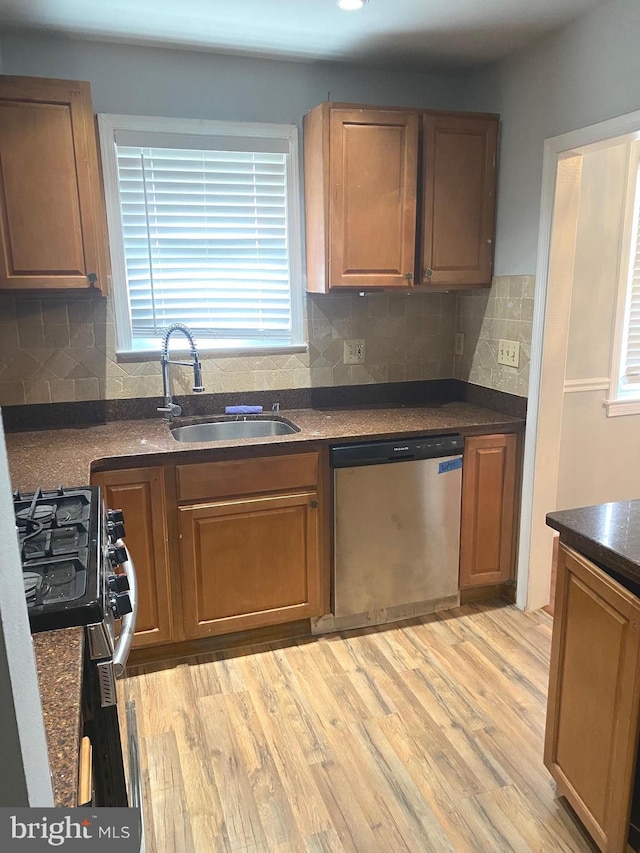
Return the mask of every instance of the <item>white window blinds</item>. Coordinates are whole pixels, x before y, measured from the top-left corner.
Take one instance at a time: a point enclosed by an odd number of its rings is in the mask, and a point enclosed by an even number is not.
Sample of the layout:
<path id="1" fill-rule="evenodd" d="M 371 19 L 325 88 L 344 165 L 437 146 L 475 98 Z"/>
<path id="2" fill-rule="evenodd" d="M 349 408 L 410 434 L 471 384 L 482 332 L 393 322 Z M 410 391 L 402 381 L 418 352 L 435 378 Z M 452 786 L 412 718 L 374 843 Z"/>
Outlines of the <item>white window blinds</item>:
<path id="1" fill-rule="evenodd" d="M 297 186 L 294 177 L 292 132 L 260 136 L 250 124 L 244 132 L 233 134 L 239 126 L 197 122 L 197 132 L 176 132 L 168 120 L 136 120 L 155 123 L 151 128 L 127 127 L 127 117 L 100 117 L 104 119 L 121 119 L 111 131 L 114 180 L 117 184 L 119 239 L 114 242 L 126 291 L 126 309 L 119 312 L 121 325 L 127 324 L 128 349 L 153 347 L 169 323 L 183 322 L 193 330 L 201 345 L 209 340 L 212 347 L 249 349 L 301 344 L 301 321 L 293 298 L 294 278 L 299 278 L 299 224 L 297 220 Z M 203 125 L 216 127 L 210 136 L 202 132 Z"/>
<path id="2" fill-rule="evenodd" d="M 634 392 L 640 394 L 640 168 L 637 172 L 635 193 L 633 229 L 633 241 L 629 269 L 622 350 L 620 385 L 621 392 Z"/>

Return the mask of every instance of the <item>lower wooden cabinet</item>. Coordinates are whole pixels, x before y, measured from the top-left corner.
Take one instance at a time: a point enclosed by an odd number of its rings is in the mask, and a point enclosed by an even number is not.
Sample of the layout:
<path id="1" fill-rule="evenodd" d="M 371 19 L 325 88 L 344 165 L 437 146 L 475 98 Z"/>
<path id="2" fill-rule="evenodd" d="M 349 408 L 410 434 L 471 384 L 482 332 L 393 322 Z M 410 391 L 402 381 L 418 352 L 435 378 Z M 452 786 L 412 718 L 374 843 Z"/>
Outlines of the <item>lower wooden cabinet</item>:
<path id="1" fill-rule="evenodd" d="M 515 433 L 467 437 L 465 441 L 463 469 L 460 563 L 460 589 L 502 583 L 513 578 L 514 564 L 515 515 L 517 490 L 516 466 L 518 437 Z"/>
<path id="2" fill-rule="evenodd" d="M 297 494 L 274 495 L 180 507 L 179 517 L 185 636 L 194 638 L 251 629 L 320 615 L 320 598 L 318 500 L 317 491 Z"/>
<path id="3" fill-rule="evenodd" d="M 329 525 L 326 506 L 328 487 L 328 460 L 321 466 L 321 453 L 314 449 L 306 452 L 196 461 L 179 464 L 95 473 L 92 482 L 102 487 L 108 507 L 123 509 L 129 547 L 137 569 L 139 584 L 139 609 L 134 648 L 168 644 L 299 621 L 329 612 Z M 463 472 L 460 572 L 461 589 L 497 584 L 510 579 L 513 573 L 517 438 L 516 434 L 475 436 L 466 439 Z"/>
<path id="4" fill-rule="evenodd" d="M 172 585 L 169 567 L 165 493 L 163 471 L 161 466 L 96 473 L 92 474 L 92 482 L 101 487 L 104 500 L 109 508 L 123 509 L 126 532 L 126 543 L 135 565 L 138 582 L 138 616 L 133 648 L 168 643 L 174 639 L 172 612 Z"/>
<path id="5" fill-rule="evenodd" d="M 123 509 L 127 543 L 137 570 L 139 601 L 134 648 L 169 644 L 307 619 L 328 610 L 327 570 L 324 566 L 324 501 L 318 451 L 242 458 L 93 473 L 92 482 L 101 487 L 107 507 Z"/>
<path id="6" fill-rule="evenodd" d="M 561 542 L 559 550 L 544 761 L 559 787 L 601 850 L 607 853 L 625 853 L 636 760 L 640 703 L 640 601 L 591 562 Z"/>

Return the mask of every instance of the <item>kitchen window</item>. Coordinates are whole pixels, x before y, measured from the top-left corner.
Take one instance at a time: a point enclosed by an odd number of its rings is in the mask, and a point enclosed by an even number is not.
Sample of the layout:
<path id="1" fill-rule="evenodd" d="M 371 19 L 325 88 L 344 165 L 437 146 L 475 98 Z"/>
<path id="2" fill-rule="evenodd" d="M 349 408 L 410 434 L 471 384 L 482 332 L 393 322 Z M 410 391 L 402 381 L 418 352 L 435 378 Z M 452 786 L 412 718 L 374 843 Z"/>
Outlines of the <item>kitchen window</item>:
<path id="1" fill-rule="evenodd" d="M 630 145 L 629 177 L 626 201 L 625 222 L 623 231 L 616 327 L 614 339 L 609 399 L 605 403 L 608 416 L 624 415 L 640 413 L 640 140 L 635 140 Z"/>
<path id="2" fill-rule="evenodd" d="M 102 115 L 98 119 L 106 195 L 118 353 L 158 352 L 164 328 L 177 321 L 187 324 L 196 336 L 199 349 L 219 352 L 304 350 L 302 323 L 302 284 L 297 131 L 295 126 Z"/>

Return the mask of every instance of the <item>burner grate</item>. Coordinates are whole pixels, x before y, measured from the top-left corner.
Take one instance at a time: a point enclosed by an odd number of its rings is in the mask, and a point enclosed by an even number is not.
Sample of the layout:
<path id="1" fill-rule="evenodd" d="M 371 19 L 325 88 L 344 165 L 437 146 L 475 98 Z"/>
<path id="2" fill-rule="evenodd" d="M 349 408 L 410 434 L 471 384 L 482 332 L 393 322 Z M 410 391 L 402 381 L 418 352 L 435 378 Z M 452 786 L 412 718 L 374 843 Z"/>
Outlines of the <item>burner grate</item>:
<path id="1" fill-rule="evenodd" d="M 106 605 L 105 555 L 103 545 L 104 527 L 105 523 L 99 489 L 95 487 L 61 488 L 53 490 L 38 490 L 28 494 L 14 492 L 14 507 L 17 536 L 21 553 L 25 594 L 32 630 L 45 630 L 73 625 L 93 624 L 102 620 Z"/>

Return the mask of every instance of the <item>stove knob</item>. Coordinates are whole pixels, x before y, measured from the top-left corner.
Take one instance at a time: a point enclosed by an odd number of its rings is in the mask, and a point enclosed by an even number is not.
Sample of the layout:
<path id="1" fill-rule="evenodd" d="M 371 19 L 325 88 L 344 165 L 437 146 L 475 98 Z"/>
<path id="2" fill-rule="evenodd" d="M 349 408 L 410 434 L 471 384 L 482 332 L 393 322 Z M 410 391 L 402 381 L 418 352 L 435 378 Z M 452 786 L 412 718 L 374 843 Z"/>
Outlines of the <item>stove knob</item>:
<path id="1" fill-rule="evenodd" d="M 121 509 L 107 509 L 107 518 L 109 522 L 118 523 L 122 523 L 124 519 L 123 518 L 123 513 Z"/>
<path id="2" fill-rule="evenodd" d="M 107 526 L 108 534 L 111 542 L 115 543 L 119 539 L 124 539 L 126 534 L 125 529 L 123 522 L 114 522 L 108 521 Z"/>
<path id="3" fill-rule="evenodd" d="M 128 577 L 123 573 L 119 574 L 113 574 L 109 575 L 107 581 L 110 592 L 117 593 L 121 593 L 129 591 L 130 587 Z"/>
<path id="4" fill-rule="evenodd" d="M 113 566 L 118 566 L 127 561 L 127 555 L 125 547 L 116 547 L 112 545 L 108 549 L 109 560 Z"/>
<path id="5" fill-rule="evenodd" d="M 123 592 L 121 593 L 112 593 L 110 596 L 110 606 L 116 618 L 120 618 L 127 614 L 132 612 L 132 607 L 128 592 Z"/>

